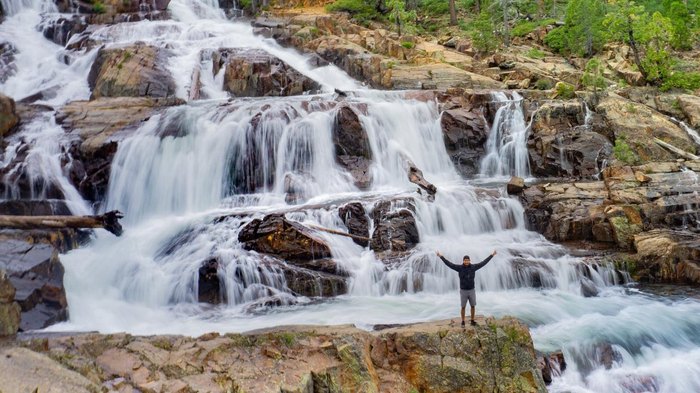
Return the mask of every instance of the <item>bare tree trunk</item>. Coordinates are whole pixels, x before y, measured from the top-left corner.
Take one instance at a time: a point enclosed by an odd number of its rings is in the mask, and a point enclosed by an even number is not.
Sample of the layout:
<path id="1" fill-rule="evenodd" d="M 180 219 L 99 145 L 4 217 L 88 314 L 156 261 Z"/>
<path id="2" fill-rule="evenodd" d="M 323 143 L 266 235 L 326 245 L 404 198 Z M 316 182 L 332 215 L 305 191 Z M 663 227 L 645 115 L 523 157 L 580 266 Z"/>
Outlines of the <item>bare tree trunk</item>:
<path id="1" fill-rule="evenodd" d="M 630 48 L 632 49 L 633 54 L 635 63 L 646 83 L 648 75 L 641 62 L 639 51 L 636 42 L 634 38 L 634 33 L 632 25 L 632 21 L 631 17 L 628 17 L 628 35 Z"/>
<path id="2" fill-rule="evenodd" d="M 508 0 L 502 0 L 503 16 L 503 22 L 504 42 L 504 46 L 509 48 L 510 44 L 509 28 L 508 21 L 508 7 L 509 3 Z"/>
<path id="3" fill-rule="evenodd" d="M 481 0 L 475 0 L 475 11 L 477 15 L 480 14 L 481 10 Z"/>
<path id="4" fill-rule="evenodd" d="M 545 13 L 545 1 L 543 0 L 538 0 L 538 8 L 537 15 L 540 19 L 544 17 Z"/>
<path id="5" fill-rule="evenodd" d="M 450 23 L 451 26 L 457 25 L 457 20 L 456 9 L 455 0 L 449 0 Z"/>
<path id="6" fill-rule="evenodd" d="M 45 229 L 50 228 L 54 229 L 69 228 L 103 228 L 120 237 L 123 231 L 121 225 L 118 220 L 123 217 L 122 213 L 115 211 L 111 211 L 102 215 L 94 216 L 10 216 L 4 215 L 0 216 L 0 228 L 29 229 Z"/>

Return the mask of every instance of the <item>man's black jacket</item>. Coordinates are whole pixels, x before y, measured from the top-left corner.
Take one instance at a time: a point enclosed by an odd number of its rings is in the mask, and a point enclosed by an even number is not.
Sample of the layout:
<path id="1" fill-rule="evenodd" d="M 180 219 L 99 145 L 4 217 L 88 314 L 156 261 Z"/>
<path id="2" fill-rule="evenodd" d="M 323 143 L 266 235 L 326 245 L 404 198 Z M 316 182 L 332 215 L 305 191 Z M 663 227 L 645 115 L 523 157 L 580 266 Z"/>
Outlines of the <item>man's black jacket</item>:
<path id="1" fill-rule="evenodd" d="M 493 255 L 491 255 L 480 263 L 472 264 L 466 266 L 462 264 L 460 265 L 454 264 L 449 262 L 444 256 L 440 256 L 441 260 L 445 263 L 446 266 L 453 270 L 457 271 L 459 273 L 460 289 L 463 290 L 469 290 L 474 289 L 475 285 L 474 282 L 475 276 L 475 272 L 484 266 L 492 259 Z"/>

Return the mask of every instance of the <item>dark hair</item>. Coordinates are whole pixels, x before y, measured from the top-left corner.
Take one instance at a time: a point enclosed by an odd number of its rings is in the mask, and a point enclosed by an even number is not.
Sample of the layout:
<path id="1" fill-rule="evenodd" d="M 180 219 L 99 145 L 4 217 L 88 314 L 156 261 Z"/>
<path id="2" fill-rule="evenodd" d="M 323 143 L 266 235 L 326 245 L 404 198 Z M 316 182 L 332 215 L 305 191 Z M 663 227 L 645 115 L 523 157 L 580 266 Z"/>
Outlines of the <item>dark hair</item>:
<path id="1" fill-rule="evenodd" d="M 464 255 L 463 257 L 463 261 L 465 259 L 469 259 L 470 261 L 470 257 L 468 255 Z"/>

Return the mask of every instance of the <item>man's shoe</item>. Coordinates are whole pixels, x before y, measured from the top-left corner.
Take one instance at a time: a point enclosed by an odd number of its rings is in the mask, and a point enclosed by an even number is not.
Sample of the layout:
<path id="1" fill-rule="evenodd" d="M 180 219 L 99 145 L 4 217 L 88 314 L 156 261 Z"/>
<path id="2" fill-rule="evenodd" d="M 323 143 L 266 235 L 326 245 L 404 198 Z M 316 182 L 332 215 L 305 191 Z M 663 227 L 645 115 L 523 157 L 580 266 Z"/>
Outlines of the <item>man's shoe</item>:
<path id="1" fill-rule="evenodd" d="M 462 320 L 461 325 L 463 327 L 465 327 L 465 322 L 466 321 Z"/>
<path id="2" fill-rule="evenodd" d="M 473 326 L 477 326 L 477 322 L 475 320 L 471 320 L 471 325 Z"/>

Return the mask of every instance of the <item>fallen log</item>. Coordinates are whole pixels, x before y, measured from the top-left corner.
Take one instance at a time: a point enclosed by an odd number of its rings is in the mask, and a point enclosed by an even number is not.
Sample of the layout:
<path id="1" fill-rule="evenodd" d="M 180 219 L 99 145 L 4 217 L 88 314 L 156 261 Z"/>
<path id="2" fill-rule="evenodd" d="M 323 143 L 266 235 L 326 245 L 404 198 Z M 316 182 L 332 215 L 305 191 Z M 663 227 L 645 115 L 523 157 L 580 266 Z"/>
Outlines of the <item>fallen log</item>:
<path id="1" fill-rule="evenodd" d="M 680 157 L 690 160 L 696 160 L 700 159 L 700 157 L 691 153 L 685 151 L 672 145 L 657 138 L 654 138 L 654 142 L 655 142 L 662 147 L 679 156 Z"/>
<path id="2" fill-rule="evenodd" d="M 306 226 L 312 229 L 322 231 L 333 234 L 347 237 L 359 240 L 368 242 L 372 240 L 371 239 L 367 237 L 359 236 L 344 232 L 323 227 L 318 226 L 311 224 L 303 224 Z"/>
<path id="3" fill-rule="evenodd" d="M 433 184 L 429 182 L 424 178 L 421 170 L 415 166 L 413 162 L 407 160 L 407 172 L 409 181 L 417 185 L 421 188 L 428 192 L 429 196 L 433 196 L 437 193 L 437 188 Z"/>
<path id="4" fill-rule="evenodd" d="M 0 228 L 25 229 L 44 229 L 49 228 L 53 229 L 70 228 L 103 228 L 119 237 L 123 232 L 122 227 L 118 220 L 124 217 L 120 211 L 111 211 L 101 215 L 89 216 L 16 216 L 0 215 Z"/>

